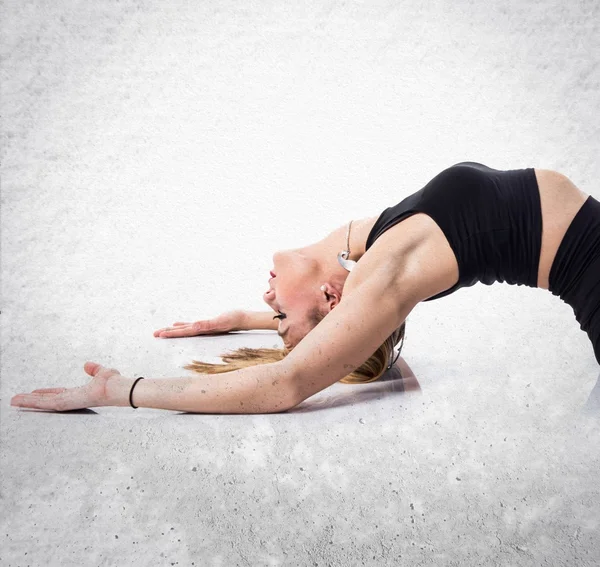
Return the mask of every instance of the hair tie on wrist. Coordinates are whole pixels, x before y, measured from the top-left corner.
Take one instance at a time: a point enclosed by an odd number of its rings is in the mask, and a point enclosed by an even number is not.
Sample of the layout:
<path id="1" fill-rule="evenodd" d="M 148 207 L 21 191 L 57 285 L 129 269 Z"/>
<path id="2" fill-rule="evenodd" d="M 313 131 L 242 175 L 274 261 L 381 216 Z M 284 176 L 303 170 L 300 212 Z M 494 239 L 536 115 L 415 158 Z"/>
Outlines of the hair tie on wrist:
<path id="1" fill-rule="evenodd" d="M 132 393 L 135 386 L 139 380 L 144 379 L 144 377 L 138 377 L 134 382 L 131 388 L 129 396 L 129 401 L 132 408 L 137 409 L 138 409 L 138 407 L 133 405 L 132 398 Z"/>

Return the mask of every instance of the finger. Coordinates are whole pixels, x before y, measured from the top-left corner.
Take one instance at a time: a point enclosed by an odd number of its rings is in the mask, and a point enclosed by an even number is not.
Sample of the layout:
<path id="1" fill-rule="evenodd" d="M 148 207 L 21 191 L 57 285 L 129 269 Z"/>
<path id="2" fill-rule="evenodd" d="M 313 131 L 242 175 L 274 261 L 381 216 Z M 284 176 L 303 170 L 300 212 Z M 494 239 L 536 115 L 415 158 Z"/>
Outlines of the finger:
<path id="1" fill-rule="evenodd" d="M 172 328 L 163 330 L 159 333 L 159 337 L 164 338 L 176 338 L 181 337 L 192 336 L 195 334 L 192 326 L 184 326 L 186 327 L 181 326 L 176 329 Z"/>
<path id="2" fill-rule="evenodd" d="M 176 322 L 172 324 L 174 325 L 172 326 L 175 326 L 188 325 L 192 323 L 188 322 Z"/>
<path id="3" fill-rule="evenodd" d="M 86 386 L 71 388 L 59 388 L 64 391 L 57 393 L 41 393 L 19 394 L 15 396 L 11 399 L 11 405 L 21 407 L 58 411 L 70 411 L 74 409 L 80 409 L 88 407 L 90 403 L 89 390 L 90 389 Z"/>
<path id="4" fill-rule="evenodd" d="M 32 393 L 60 393 L 66 391 L 67 388 L 46 388 L 44 389 L 37 389 L 32 391 Z"/>
<path id="5" fill-rule="evenodd" d="M 120 371 L 114 368 L 107 368 L 97 363 L 91 362 L 89 361 L 84 364 L 84 369 L 87 374 L 94 377 L 98 375 L 102 370 L 112 373 L 120 374 Z"/>
<path id="6" fill-rule="evenodd" d="M 172 327 L 164 327 L 159 329 L 154 332 L 155 334 L 174 328 Z"/>
<path id="7" fill-rule="evenodd" d="M 63 394 L 40 394 L 33 393 L 29 394 L 21 394 L 14 396 L 11 400 L 11 405 L 14 406 L 32 408 L 36 409 L 59 410 L 62 406 L 63 399 L 59 396 Z"/>
<path id="8" fill-rule="evenodd" d="M 219 323 L 217 319 L 209 319 L 205 320 L 198 321 L 192 324 L 193 333 L 196 335 L 201 334 L 214 334 L 227 333 L 228 331 L 223 325 Z"/>
<path id="9" fill-rule="evenodd" d="M 100 364 L 88 361 L 84 365 L 84 369 L 87 374 L 91 376 L 95 376 L 99 373 L 102 368 Z"/>
<path id="10" fill-rule="evenodd" d="M 162 329 L 157 330 L 153 333 L 155 337 L 159 337 L 161 333 L 167 331 L 173 330 L 176 325 L 178 330 L 181 327 L 187 325 L 191 325 L 188 323 L 175 323 L 174 326 L 170 327 L 160 328 Z"/>
<path id="11" fill-rule="evenodd" d="M 162 329 L 160 329 L 160 332 L 173 331 L 180 331 L 184 330 L 193 326 L 193 324 L 191 323 L 185 323 L 187 324 L 182 324 L 175 326 L 166 327 Z"/>

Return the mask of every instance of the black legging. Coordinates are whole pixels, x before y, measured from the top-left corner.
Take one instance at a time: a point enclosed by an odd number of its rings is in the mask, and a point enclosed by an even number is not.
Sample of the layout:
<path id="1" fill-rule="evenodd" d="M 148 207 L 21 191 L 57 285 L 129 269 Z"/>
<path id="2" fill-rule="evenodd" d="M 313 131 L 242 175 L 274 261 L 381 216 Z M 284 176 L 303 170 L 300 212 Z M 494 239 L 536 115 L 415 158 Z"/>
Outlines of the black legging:
<path id="1" fill-rule="evenodd" d="M 581 327 L 588 335 L 592 343 L 596 359 L 600 365 L 600 202 L 590 195 L 571 223 L 560 245 L 549 275 L 549 290 L 573 308 L 575 316 Z"/>

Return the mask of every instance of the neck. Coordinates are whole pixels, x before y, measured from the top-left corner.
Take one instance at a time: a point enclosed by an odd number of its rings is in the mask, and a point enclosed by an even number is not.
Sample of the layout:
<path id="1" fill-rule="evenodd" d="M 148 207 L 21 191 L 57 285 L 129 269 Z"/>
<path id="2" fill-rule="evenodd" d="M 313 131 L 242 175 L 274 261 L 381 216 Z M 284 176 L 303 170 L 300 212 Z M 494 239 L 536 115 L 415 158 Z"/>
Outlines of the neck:
<path id="1" fill-rule="evenodd" d="M 340 265 L 337 259 L 337 255 L 340 251 L 348 249 L 346 240 L 349 221 L 332 232 L 322 240 L 305 249 L 318 261 L 323 281 L 331 281 L 341 292 L 349 272 Z M 367 236 L 378 217 L 353 220 L 350 230 L 349 241 L 350 254 L 348 259 L 356 262 L 364 255 Z"/>
<path id="2" fill-rule="evenodd" d="M 350 228 L 349 241 L 349 246 L 350 254 L 348 259 L 356 262 L 365 254 L 366 242 L 369 233 L 378 217 L 369 217 L 367 218 L 353 220 Z M 347 244 L 346 235 L 347 235 L 349 222 L 348 222 L 331 233 L 324 241 L 330 239 L 333 247 L 337 246 L 338 249 L 334 256 L 337 263 L 337 252 L 347 249 L 346 244 Z"/>

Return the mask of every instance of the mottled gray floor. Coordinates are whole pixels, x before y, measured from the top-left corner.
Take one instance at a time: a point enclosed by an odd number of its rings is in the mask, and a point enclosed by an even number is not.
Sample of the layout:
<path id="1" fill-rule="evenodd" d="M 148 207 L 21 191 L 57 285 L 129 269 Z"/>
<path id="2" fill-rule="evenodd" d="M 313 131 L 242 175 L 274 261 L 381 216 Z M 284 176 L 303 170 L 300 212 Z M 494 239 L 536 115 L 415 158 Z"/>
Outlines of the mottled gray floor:
<path id="1" fill-rule="evenodd" d="M 392 378 L 361 386 L 336 384 L 284 414 L 212 415 L 112 407 L 66 413 L 36 412 L 9 407 L 11 396 L 40 387 L 84 385 L 86 359 L 117 368 L 125 375 L 164 378 L 189 375 L 182 367 L 193 358 L 213 360 L 230 347 L 282 345 L 273 331 L 167 341 L 153 338 L 152 331 L 176 321 L 207 318 L 230 308 L 261 309 L 274 250 L 310 244 L 351 219 L 379 214 L 453 163 L 475 160 L 500 169 L 536 167 L 560 170 L 585 191 L 600 199 L 600 6 L 597 1 L 302 2 L 8 1 L 2 2 L 1 321 L 1 480 L 0 565 L 5 566 L 214 566 L 297 565 L 590 566 L 600 564 L 600 445 L 598 363 L 570 308 L 546 291 L 505 285 L 476 286 L 416 308 L 409 318 L 403 356 L 416 377 L 407 382 Z"/>

